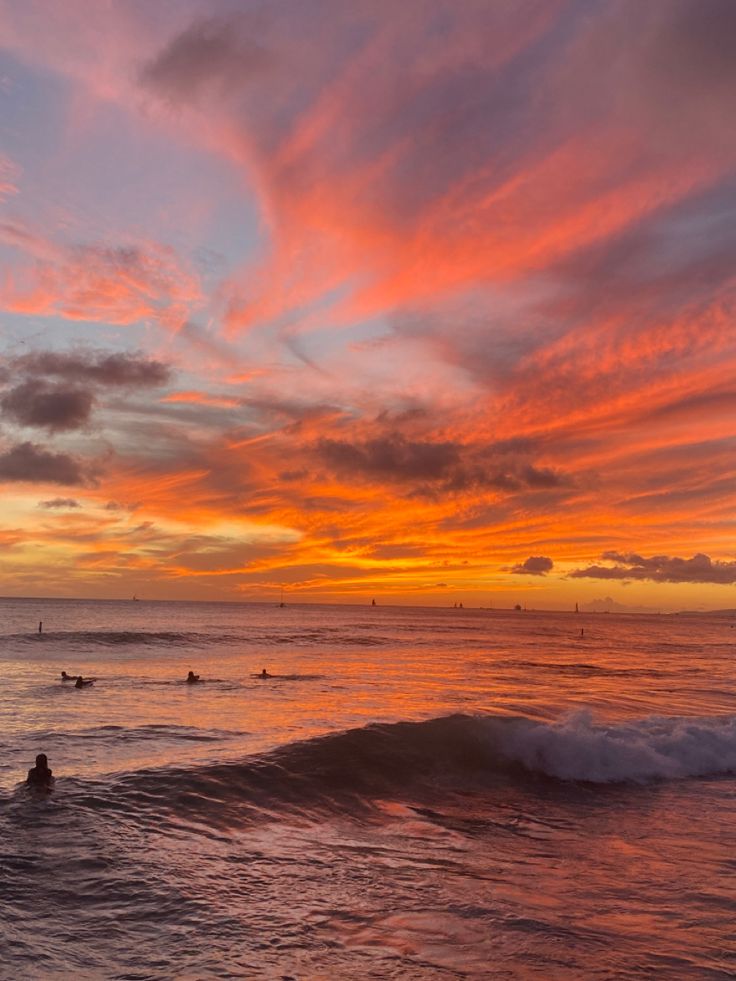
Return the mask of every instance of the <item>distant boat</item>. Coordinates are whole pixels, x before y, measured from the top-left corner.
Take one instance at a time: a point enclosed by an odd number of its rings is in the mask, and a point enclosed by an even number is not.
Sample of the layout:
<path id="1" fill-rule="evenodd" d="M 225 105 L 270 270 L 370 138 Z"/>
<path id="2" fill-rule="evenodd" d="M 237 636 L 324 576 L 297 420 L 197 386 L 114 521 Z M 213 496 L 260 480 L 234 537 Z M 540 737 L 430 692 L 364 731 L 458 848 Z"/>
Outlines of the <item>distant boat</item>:
<path id="1" fill-rule="evenodd" d="M 283 593 L 284 593 L 283 589 L 283 585 L 281 586 L 280 601 L 279 605 L 280 609 L 285 607 L 285 603 L 283 597 Z"/>
<path id="2" fill-rule="evenodd" d="M 135 593 L 132 598 L 132 601 L 138 601 L 137 595 Z"/>
<path id="3" fill-rule="evenodd" d="M 375 599 L 372 599 L 371 605 L 374 606 L 376 606 L 376 602 Z"/>

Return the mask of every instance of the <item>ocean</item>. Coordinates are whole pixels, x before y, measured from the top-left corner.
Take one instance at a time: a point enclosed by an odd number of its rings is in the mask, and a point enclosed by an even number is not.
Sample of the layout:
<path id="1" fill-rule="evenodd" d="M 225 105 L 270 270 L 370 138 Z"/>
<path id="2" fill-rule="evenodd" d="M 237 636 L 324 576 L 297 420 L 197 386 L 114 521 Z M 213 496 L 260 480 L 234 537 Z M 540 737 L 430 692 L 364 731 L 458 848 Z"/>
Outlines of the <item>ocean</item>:
<path id="1" fill-rule="evenodd" d="M 0 599 L 0 976 L 4 979 L 330 979 L 723 979 L 736 977 L 736 617 L 725 615 L 636 615 L 391 607 Z M 46 752 L 57 779 L 51 793 L 32 792 L 22 783 L 38 752 Z M 61 670 L 98 679 L 83 691 L 59 680 Z M 204 682 L 185 684 L 190 669 Z"/>

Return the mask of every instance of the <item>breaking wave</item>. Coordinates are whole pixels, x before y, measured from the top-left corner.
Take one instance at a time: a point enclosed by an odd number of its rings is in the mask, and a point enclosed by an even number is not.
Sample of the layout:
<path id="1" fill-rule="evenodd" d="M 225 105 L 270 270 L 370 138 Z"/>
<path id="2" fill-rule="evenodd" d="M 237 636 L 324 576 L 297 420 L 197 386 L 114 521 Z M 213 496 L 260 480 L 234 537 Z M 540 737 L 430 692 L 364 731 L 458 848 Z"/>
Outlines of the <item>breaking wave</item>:
<path id="1" fill-rule="evenodd" d="M 735 773 L 736 769 L 736 715 L 708 718 L 656 717 L 631 722 L 605 725 L 594 723 L 591 712 L 582 711 L 557 724 L 544 724 L 522 719 L 485 721 L 496 737 L 500 736 L 498 747 L 503 757 L 530 771 L 558 779 L 597 783 L 640 782 Z M 507 723 L 498 729 L 498 722 Z"/>
<path id="2" fill-rule="evenodd" d="M 522 718 L 455 715 L 422 722 L 377 724 L 289 744 L 264 755 L 237 761 L 143 770 L 117 776 L 112 786 L 94 781 L 68 780 L 72 794 L 82 806 L 134 813 L 146 821 L 166 814 L 174 824 L 185 821 L 213 828 L 254 820 L 292 818 L 316 819 L 322 813 L 369 814 L 377 802 L 400 799 L 421 802 L 494 786 L 504 781 L 556 780 L 603 784 L 679 779 L 736 773 L 736 716 L 709 718 L 651 718 L 627 723 L 597 724 L 588 713 L 579 713 L 561 722 L 549 724 Z"/>

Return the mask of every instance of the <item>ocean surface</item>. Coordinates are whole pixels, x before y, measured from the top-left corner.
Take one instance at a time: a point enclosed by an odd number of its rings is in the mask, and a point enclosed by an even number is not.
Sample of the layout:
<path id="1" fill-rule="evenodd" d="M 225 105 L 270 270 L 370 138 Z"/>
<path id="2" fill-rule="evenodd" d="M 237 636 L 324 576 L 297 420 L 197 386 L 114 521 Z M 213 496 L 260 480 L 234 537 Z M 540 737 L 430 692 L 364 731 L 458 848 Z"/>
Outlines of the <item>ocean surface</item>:
<path id="1" fill-rule="evenodd" d="M 4 979 L 371 979 L 723 979 L 736 977 L 736 617 L 723 615 L 638 616 L 387 607 L 0 600 L 0 976 Z M 57 778 L 51 794 L 29 791 L 22 782 L 37 753 L 45 752 Z M 59 679 L 61 670 L 98 679 L 82 691 Z M 190 668 L 206 680 L 196 686 L 183 683 Z"/>

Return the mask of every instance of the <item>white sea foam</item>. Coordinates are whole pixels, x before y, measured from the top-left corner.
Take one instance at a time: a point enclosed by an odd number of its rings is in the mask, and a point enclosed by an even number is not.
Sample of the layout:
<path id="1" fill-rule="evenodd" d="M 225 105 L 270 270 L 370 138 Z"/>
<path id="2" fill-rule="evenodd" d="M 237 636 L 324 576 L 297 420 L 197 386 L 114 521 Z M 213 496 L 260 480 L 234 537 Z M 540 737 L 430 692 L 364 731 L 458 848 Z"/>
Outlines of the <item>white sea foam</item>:
<path id="1" fill-rule="evenodd" d="M 683 778 L 736 772 L 736 715 L 708 718 L 678 718 L 656 717 L 613 725 L 595 724 L 589 711 L 581 711 L 556 724 L 549 725 L 517 720 L 505 724 L 499 734 L 493 719 L 491 726 L 498 741 L 496 748 L 504 758 L 521 764 L 529 770 L 562 779 L 601 783 Z"/>

